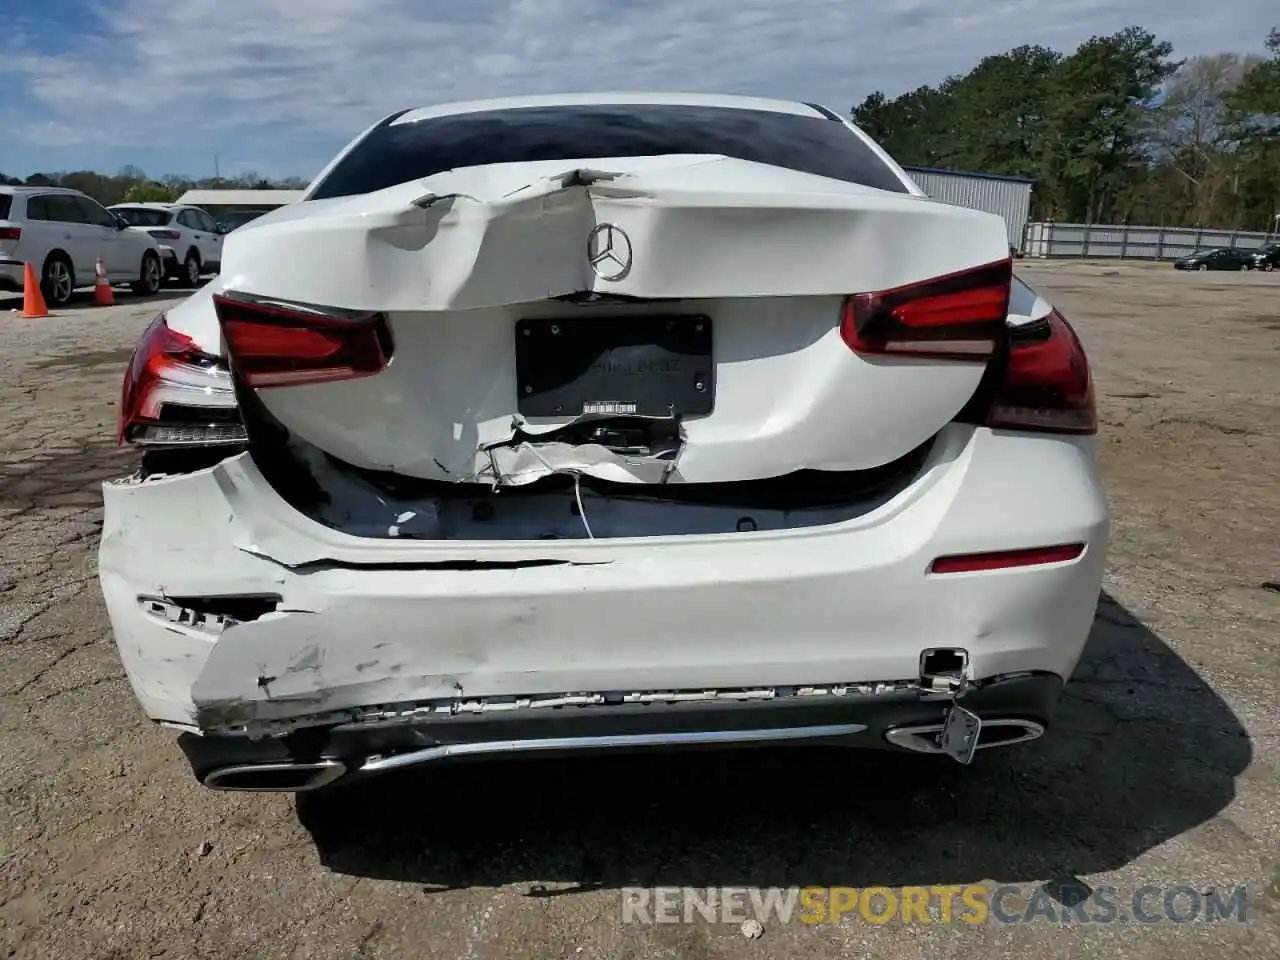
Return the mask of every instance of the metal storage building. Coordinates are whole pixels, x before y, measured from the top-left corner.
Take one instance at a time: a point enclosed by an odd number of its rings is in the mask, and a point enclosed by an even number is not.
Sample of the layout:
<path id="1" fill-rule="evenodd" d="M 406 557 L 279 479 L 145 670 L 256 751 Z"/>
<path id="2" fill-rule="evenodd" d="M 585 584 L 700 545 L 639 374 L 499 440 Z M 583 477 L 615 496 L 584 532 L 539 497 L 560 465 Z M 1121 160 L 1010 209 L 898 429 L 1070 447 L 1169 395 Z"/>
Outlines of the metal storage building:
<path id="1" fill-rule="evenodd" d="M 1028 220 L 1033 181 L 1029 179 L 991 174 L 906 166 L 905 171 L 931 199 L 1001 215 L 1006 221 L 1010 246 L 1018 250 L 1022 248 L 1024 228 Z"/>

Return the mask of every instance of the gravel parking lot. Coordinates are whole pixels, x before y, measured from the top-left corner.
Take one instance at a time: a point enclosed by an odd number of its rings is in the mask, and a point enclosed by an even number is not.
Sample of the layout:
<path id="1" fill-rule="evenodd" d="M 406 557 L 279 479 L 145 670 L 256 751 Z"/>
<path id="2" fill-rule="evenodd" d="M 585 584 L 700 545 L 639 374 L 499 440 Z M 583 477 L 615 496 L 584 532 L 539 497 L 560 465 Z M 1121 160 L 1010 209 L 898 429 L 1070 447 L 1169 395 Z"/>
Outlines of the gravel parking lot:
<path id="1" fill-rule="evenodd" d="M 131 471 L 134 458 L 113 448 L 114 415 L 122 369 L 136 336 L 160 305 L 123 295 L 117 308 L 80 308 L 46 320 L 22 320 L 0 300 L 0 837 L 0 946 L 13 958 L 645 957 L 1260 957 L 1280 957 L 1280 879 L 1280 274 L 1176 274 L 1169 265 L 1028 262 L 1018 267 L 1074 320 L 1094 363 L 1102 416 L 1101 455 L 1115 520 L 1110 565 L 1086 657 L 1069 687 L 1057 727 L 1041 743 L 986 755 L 970 770 L 880 754 L 769 751 L 462 766 L 377 780 L 326 800 L 212 793 L 194 783 L 170 733 L 145 723 L 120 669 L 95 578 L 102 480 Z M 955 885 L 1017 883 L 1062 901 L 1073 884 L 1117 888 L 1122 902 L 1143 885 L 1223 892 L 1249 885 L 1247 922 L 1062 924 L 868 923 L 852 914 L 836 925 L 768 924 L 762 938 L 747 941 L 735 924 L 623 924 L 620 889 L 627 886 Z"/>

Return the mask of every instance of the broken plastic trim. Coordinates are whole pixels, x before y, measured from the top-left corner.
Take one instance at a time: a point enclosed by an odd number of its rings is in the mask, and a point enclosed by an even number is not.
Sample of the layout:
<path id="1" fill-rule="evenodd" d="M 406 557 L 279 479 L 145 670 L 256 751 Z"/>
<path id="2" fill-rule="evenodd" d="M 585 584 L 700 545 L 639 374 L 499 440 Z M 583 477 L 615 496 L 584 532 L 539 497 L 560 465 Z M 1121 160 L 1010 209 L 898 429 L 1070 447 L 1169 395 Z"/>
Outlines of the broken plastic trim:
<path id="1" fill-rule="evenodd" d="M 204 733 L 247 737 L 284 736 L 301 729 L 352 724 L 386 726 L 483 714 L 543 712 L 642 705 L 654 709 L 691 703 L 877 698 L 916 692 L 923 696 L 927 693 L 917 680 L 900 680 L 779 687 L 646 690 L 633 691 L 560 693 L 539 695 L 448 699 L 392 703 L 301 715 L 284 719 L 214 722 L 211 716 L 201 720 L 200 727 Z"/>
<path id="2" fill-rule="evenodd" d="M 544 433 L 530 434 L 522 430 L 523 420 L 513 420 L 511 436 L 480 448 L 490 452 L 505 447 L 518 448 L 527 445 L 535 449 L 537 444 L 563 443 L 575 446 L 595 445 L 603 447 L 610 452 L 632 457 L 671 461 L 677 460 L 685 442 L 685 436 L 680 415 L 662 418 L 588 414 L 580 417 L 562 427 Z M 503 486 L 501 471 L 495 473 L 495 486 Z M 569 473 L 561 469 L 552 471 L 552 475 Z"/>
<path id="3" fill-rule="evenodd" d="M 194 422 L 162 422 L 140 423 L 133 426 L 128 438 L 129 442 L 140 447 L 191 448 L 222 447 L 242 448 L 248 440 L 246 429 L 240 423 Z"/>
<path id="4" fill-rule="evenodd" d="M 299 512 L 335 529 L 347 529 L 326 516 L 326 505 L 342 495 L 343 486 L 367 485 L 367 509 L 384 514 L 389 528 L 403 512 L 439 509 L 438 504 L 471 502 L 479 521 L 499 511 L 518 509 L 521 503 L 547 496 L 564 496 L 564 510 L 573 510 L 574 477 L 556 474 L 494 495 L 491 483 L 430 480 L 356 467 L 289 435 L 268 414 L 258 412 L 251 392 L 246 398 L 246 418 L 254 444 L 251 449 L 254 462 L 272 487 Z M 820 518 L 817 511 L 856 511 L 896 495 L 918 476 L 937 438 L 933 438 L 898 460 L 870 470 L 850 472 L 801 470 L 783 476 L 756 480 L 698 484 L 653 484 L 627 483 L 580 477 L 581 495 L 620 503 L 667 504 L 676 507 L 724 508 L 726 514 L 724 533 L 754 529 L 740 520 L 761 510 L 784 514 L 783 529 L 841 520 Z M 653 529 L 651 534 L 672 536 L 687 532 L 681 510 L 673 510 L 669 519 Z M 570 430 L 606 427 L 607 423 L 582 424 Z"/>
<path id="5" fill-rule="evenodd" d="M 254 621 L 278 609 L 282 599 L 277 595 L 252 596 L 196 597 L 138 596 L 138 603 L 148 615 L 174 625 L 185 627 L 216 635 L 231 626 Z"/>
<path id="6" fill-rule="evenodd" d="M 290 566 L 291 570 L 301 573 L 311 573 L 323 570 L 396 571 L 458 571 L 473 572 L 523 569 L 552 566 L 576 566 L 597 565 L 592 563 L 551 558 L 533 558 L 510 561 L 489 561 L 465 560 L 356 563 L 331 559 L 323 559 Z"/>

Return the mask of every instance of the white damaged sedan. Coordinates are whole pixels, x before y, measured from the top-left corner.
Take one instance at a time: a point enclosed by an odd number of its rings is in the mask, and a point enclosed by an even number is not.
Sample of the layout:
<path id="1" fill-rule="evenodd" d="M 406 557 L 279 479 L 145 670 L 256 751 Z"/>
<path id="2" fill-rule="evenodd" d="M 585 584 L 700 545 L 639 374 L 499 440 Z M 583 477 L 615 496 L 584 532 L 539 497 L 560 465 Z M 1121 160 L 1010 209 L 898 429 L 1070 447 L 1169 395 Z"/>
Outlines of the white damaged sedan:
<path id="1" fill-rule="evenodd" d="M 227 237 L 220 277 L 150 325 L 125 376 L 118 438 L 143 454 L 138 473 L 106 484 L 99 576 L 123 664 L 146 715 L 173 728 L 198 780 L 215 789 L 300 791 L 453 756 L 708 744 L 831 743 L 949 755 L 958 760 L 1042 735 L 1086 641 L 1102 577 L 1109 518 L 1094 459 L 1095 405 L 1089 365 L 1068 320 L 1013 274 L 1002 218 L 933 201 L 866 135 L 822 106 L 748 98 L 665 94 L 600 94 L 484 101 L 400 112 L 364 131 L 319 175 L 302 200 L 256 220 Z"/>

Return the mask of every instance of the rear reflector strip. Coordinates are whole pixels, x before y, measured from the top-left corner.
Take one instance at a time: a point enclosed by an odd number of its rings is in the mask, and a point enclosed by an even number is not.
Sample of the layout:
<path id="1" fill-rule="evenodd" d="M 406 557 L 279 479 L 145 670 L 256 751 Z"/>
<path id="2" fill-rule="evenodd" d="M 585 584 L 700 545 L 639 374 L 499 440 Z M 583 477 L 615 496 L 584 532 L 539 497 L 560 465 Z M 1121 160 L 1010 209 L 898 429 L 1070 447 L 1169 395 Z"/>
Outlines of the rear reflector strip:
<path id="1" fill-rule="evenodd" d="M 1076 543 L 1014 550 L 942 556 L 934 560 L 930 570 L 934 574 L 943 574 L 986 571 L 1066 562 L 1077 558 L 1084 552 L 1084 543 Z"/>

